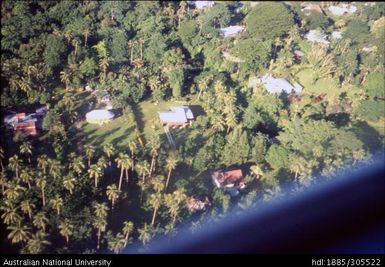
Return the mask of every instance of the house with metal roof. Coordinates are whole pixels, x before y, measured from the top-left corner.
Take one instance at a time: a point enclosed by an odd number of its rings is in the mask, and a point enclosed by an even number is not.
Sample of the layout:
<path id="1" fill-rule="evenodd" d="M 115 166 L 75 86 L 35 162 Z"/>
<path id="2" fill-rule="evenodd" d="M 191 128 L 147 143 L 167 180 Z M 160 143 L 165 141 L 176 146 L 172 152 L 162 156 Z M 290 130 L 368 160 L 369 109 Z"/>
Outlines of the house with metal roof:
<path id="1" fill-rule="evenodd" d="M 216 3 L 213 1 L 188 1 L 189 4 L 194 5 L 196 9 L 205 9 L 213 6 Z"/>
<path id="2" fill-rule="evenodd" d="M 191 123 L 191 122 L 194 118 L 194 116 L 190 108 L 186 106 L 177 106 L 175 107 L 171 107 L 169 111 L 160 111 L 158 112 L 161 123 L 165 126 L 185 126 Z"/>
<path id="3" fill-rule="evenodd" d="M 294 92 L 299 93 L 301 92 L 303 87 L 298 83 L 297 82 L 293 84 L 292 84 L 285 79 L 281 78 L 275 78 L 271 75 L 270 74 L 266 74 L 257 80 L 257 82 L 263 84 L 268 92 L 271 93 L 280 93 L 283 91 L 287 92 L 285 93 L 290 93 L 294 91 Z"/>
<path id="4" fill-rule="evenodd" d="M 305 38 L 309 41 L 314 43 L 329 44 L 329 41 L 327 41 L 327 35 L 324 33 L 318 30 L 310 30 L 305 36 Z"/>
<path id="5" fill-rule="evenodd" d="M 236 26 L 231 26 L 223 28 L 220 29 L 220 35 L 223 37 L 231 37 L 235 36 L 240 33 L 244 30 L 244 27 L 242 26 L 234 25 Z"/>

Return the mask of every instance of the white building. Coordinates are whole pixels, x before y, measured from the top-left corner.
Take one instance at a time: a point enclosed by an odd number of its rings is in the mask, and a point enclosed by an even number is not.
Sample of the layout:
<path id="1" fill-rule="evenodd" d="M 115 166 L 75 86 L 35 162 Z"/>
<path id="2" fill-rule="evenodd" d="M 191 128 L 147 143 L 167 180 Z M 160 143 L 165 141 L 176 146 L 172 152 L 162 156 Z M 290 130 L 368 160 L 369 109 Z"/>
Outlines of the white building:
<path id="1" fill-rule="evenodd" d="M 194 119 L 194 116 L 190 108 L 186 106 L 178 106 L 176 107 L 172 107 L 171 106 L 170 111 L 160 111 L 158 112 L 160 120 L 163 125 L 174 126 L 184 126 L 188 125 L 189 122 Z"/>
<path id="2" fill-rule="evenodd" d="M 329 44 L 329 41 L 325 40 L 327 39 L 327 35 L 324 33 L 318 30 L 310 30 L 305 36 L 306 39 L 311 42 L 316 43 Z"/>
<path id="3" fill-rule="evenodd" d="M 357 11 L 357 7 L 355 5 L 351 5 L 344 4 L 336 6 L 331 6 L 330 5 L 329 10 L 333 15 L 337 16 L 341 16 L 347 13 L 350 14 L 352 14 L 356 12 Z"/>
<path id="4" fill-rule="evenodd" d="M 230 37 L 235 36 L 244 30 L 244 27 L 242 26 L 228 26 L 230 27 L 222 28 L 221 27 L 220 32 L 221 36 L 226 37 Z"/>
<path id="5" fill-rule="evenodd" d="M 342 33 L 341 31 L 333 31 L 331 35 L 332 38 L 335 39 L 341 39 L 343 38 Z"/>
<path id="6" fill-rule="evenodd" d="M 194 5 L 196 9 L 205 9 L 213 6 L 216 3 L 213 1 L 188 1 L 189 4 Z"/>
<path id="7" fill-rule="evenodd" d="M 280 93 L 284 90 L 286 93 L 290 93 L 293 91 L 297 93 L 303 92 L 302 91 L 302 86 L 298 83 L 293 84 L 289 83 L 286 79 L 280 78 L 274 78 L 271 74 L 267 74 L 258 79 L 258 83 L 260 83 L 264 85 L 266 89 L 269 93 Z"/>

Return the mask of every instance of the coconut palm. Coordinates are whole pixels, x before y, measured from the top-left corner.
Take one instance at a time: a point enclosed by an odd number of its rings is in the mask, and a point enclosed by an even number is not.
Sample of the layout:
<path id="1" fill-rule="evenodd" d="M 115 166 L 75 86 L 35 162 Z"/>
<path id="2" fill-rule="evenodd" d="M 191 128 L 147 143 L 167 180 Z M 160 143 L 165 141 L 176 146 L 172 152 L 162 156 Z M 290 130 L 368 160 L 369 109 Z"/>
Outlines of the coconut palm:
<path id="1" fill-rule="evenodd" d="M 3 162 L 4 158 L 4 151 L 2 147 L 0 145 L 0 162 L 1 172 L 5 171 L 4 170 Z"/>
<path id="2" fill-rule="evenodd" d="M 103 151 L 106 155 L 109 162 L 109 166 L 111 166 L 111 157 L 113 154 L 115 150 L 114 146 L 111 144 L 107 144 L 103 146 Z"/>
<path id="3" fill-rule="evenodd" d="M 75 184 L 76 180 L 73 176 L 72 174 L 69 174 L 65 176 L 63 180 L 63 187 L 70 192 L 71 195 L 73 192 L 74 187 L 75 189 Z"/>
<path id="4" fill-rule="evenodd" d="M 109 237 L 108 240 L 108 245 L 109 249 L 115 253 L 115 254 L 119 254 L 124 247 L 124 241 L 125 243 L 124 237 L 121 233 L 117 233 L 115 237 L 113 236 Z"/>
<path id="5" fill-rule="evenodd" d="M 9 184 L 7 179 L 6 174 L 4 170 L 3 169 L 0 173 L 0 183 L 2 195 L 6 194 L 5 193 L 5 188 L 8 187 Z"/>
<path id="6" fill-rule="evenodd" d="M 31 189 L 32 174 L 30 169 L 29 169 L 26 168 L 21 170 L 20 177 L 21 181 L 27 184 L 29 189 Z"/>
<path id="7" fill-rule="evenodd" d="M 96 189 L 98 187 L 98 183 L 101 176 L 102 176 L 102 172 L 101 168 L 97 165 L 96 164 L 92 164 L 88 170 L 89 177 L 92 179 L 94 179 Z"/>
<path id="8" fill-rule="evenodd" d="M 61 162 L 57 160 L 53 159 L 50 159 L 49 162 L 49 174 L 52 178 L 56 179 L 60 176 L 62 168 Z"/>
<path id="9" fill-rule="evenodd" d="M 38 168 L 40 168 L 43 172 L 43 174 L 46 174 L 46 170 L 48 165 L 49 165 L 49 160 L 47 156 L 48 155 L 42 154 L 44 155 L 39 156 L 37 160 L 37 164 Z"/>
<path id="10" fill-rule="evenodd" d="M 30 231 L 31 229 L 31 228 L 25 225 L 22 226 L 20 222 L 17 226 L 13 225 L 14 226 L 9 226 L 8 225 L 7 230 L 10 230 L 10 233 L 8 234 L 8 238 L 11 242 L 12 244 L 23 243 L 28 240 L 31 235 Z"/>
<path id="11" fill-rule="evenodd" d="M 151 225 L 154 225 L 156 217 L 158 210 L 161 205 L 163 200 L 162 195 L 161 193 L 153 193 L 155 194 L 151 194 L 149 199 L 149 203 L 153 209 L 153 217 L 152 215 Z"/>
<path id="12" fill-rule="evenodd" d="M 52 208 L 56 210 L 57 215 L 60 215 L 60 212 L 63 205 L 63 200 L 58 194 L 54 196 L 56 197 L 50 200 L 50 205 L 51 203 Z"/>
<path id="13" fill-rule="evenodd" d="M 85 168 L 85 166 L 82 157 L 75 156 L 75 157 L 71 159 L 69 165 L 70 169 L 74 171 L 76 173 L 80 175 Z"/>
<path id="14" fill-rule="evenodd" d="M 93 224 L 93 225 L 97 230 L 97 249 L 100 249 L 100 246 L 101 234 L 106 231 L 107 223 L 106 218 L 100 217 L 95 217 Z"/>
<path id="15" fill-rule="evenodd" d="M 152 238 L 152 231 L 151 226 L 145 223 L 142 228 L 138 229 L 139 235 L 138 239 L 142 241 L 143 245 L 146 245 Z"/>
<path id="16" fill-rule="evenodd" d="M 117 188 L 116 184 L 115 184 L 107 186 L 106 194 L 109 201 L 110 200 L 112 204 L 112 210 L 114 207 L 114 205 L 116 201 L 119 197 L 119 195 L 120 191 Z"/>
<path id="17" fill-rule="evenodd" d="M 21 211 L 26 214 L 28 214 L 29 219 L 31 220 L 32 218 L 32 210 L 35 208 L 35 204 L 31 203 L 32 202 L 28 199 L 24 200 L 20 203 L 20 205 Z"/>
<path id="18" fill-rule="evenodd" d="M 36 182 L 37 187 L 40 188 L 41 192 L 42 202 L 44 208 L 46 203 L 45 194 L 45 187 L 47 182 L 46 181 L 45 177 L 40 177 L 42 178 L 38 178 Z"/>
<path id="19" fill-rule="evenodd" d="M 158 151 L 160 147 L 160 139 L 158 134 L 154 131 L 151 135 L 150 139 L 148 144 L 150 149 L 150 154 L 152 158 L 151 160 L 149 177 L 151 177 L 155 166 L 155 160 L 158 154 Z"/>
<path id="20" fill-rule="evenodd" d="M 98 159 L 97 163 L 97 167 L 98 166 L 101 168 L 102 172 L 103 173 L 105 169 L 108 165 L 107 160 L 104 156 L 102 156 Z"/>
<path id="21" fill-rule="evenodd" d="M 33 225 L 39 229 L 43 230 L 44 233 L 46 230 L 46 226 L 48 222 L 48 220 L 43 211 L 40 211 L 34 216 L 33 221 Z"/>
<path id="22" fill-rule="evenodd" d="M 104 202 L 102 203 L 94 203 L 94 212 L 97 217 L 101 217 L 103 218 L 107 217 L 108 208 L 106 204 Z"/>
<path id="23" fill-rule="evenodd" d="M 135 169 L 136 167 L 136 173 L 137 171 L 138 175 L 142 177 L 142 179 L 140 182 L 141 191 L 141 195 L 140 200 L 142 200 L 142 197 L 145 185 L 145 176 L 149 174 L 149 170 L 150 166 L 146 160 L 142 161 L 137 163 Z"/>
<path id="24" fill-rule="evenodd" d="M 60 223 L 59 226 L 59 232 L 65 239 L 68 247 L 69 241 L 69 239 L 72 234 L 73 234 L 73 230 L 74 226 L 72 225 L 68 219 L 64 220 L 66 221 Z"/>
<path id="25" fill-rule="evenodd" d="M 88 160 L 88 167 L 90 167 L 91 163 L 91 159 L 93 156 L 95 152 L 95 147 L 89 144 L 84 146 L 85 153 Z"/>
<path id="26" fill-rule="evenodd" d="M 128 181 L 128 170 L 131 166 L 131 161 L 128 155 L 123 153 L 119 153 L 119 157 L 114 160 L 117 162 L 118 169 L 119 167 L 121 170 L 121 174 L 120 174 L 118 190 L 121 191 L 121 187 L 123 175 L 124 171 L 126 171 L 126 178 Z"/>
<path id="27" fill-rule="evenodd" d="M 128 243 L 130 234 L 133 232 L 134 226 L 133 222 L 129 221 L 125 221 L 124 224 L 122 231 L 124 235 L 124 247 L 126 247 Z"/>
<path id="28" fill-rule="evenodd" d="M 28 253 L 33 254 L 37 254 L 42 253 L 45 247 L 51 244 L 51 242 L 47 241 L 47 239 L 48 235 L 45 233 L 41 231 L 37 231 L 36 234 L 32 234 L 32 235 L 28 241 L 26 247 Z"/>
<path id="29" fill-rule="evenodd" d="M 87 44 L 88 38 L 91 32 L 90 33 L 90 29 L 86 28 L 82 33 L 82 34 L 84 37 L 84 45 L 86 48 Z"/>
<path id="30" fill-rule="evenodd" d="M 295 156 L 293 156 L 290 165 L 290 171 L 294 173 L 295 175 L 295 179 L 297 182 L 298 175 L 304 173 L 306 170 L 306 160 L 303 158 L 297 155 Z"/>
<path id="31" fill-rule="evenodd" d="M 128 146 L 131 153 L 131 168 L 133 172 L 134 170 L 135 165 L 134 156 L 137 149 L 137 145 L 135 141 L 134 140 L 130 140 L 132 141 L 129 141 Z"/>
<path id="32" fill-rule="evenodd" d="M 21 192 L 25 191 L 26 189 L 18 184 L 14 181 L 10 183 L 9 183 L 8 187 L 4 192 L 4 196 L 5 194 L 6 199 L 13 201 L 17 199 L 20 196 Z"/>
<path id="33" fill-rule="evenodd" d="M 9 158 L 9 162 L 8 165 L 10 169 L 14 172 L 15 172 L 16 180 L 20 179 L 19 178 L 19 170 L 21 167 L 22 162 L 17 155 L 13 155 L 15 156 Z"/>
<path id="34" fill-rule="evenodd" d="M 256 177 L 258 180 L 263 174 L 263 172 L 259 165 L 254 165 L 250 167 L 250 170 Z"/>
<path id="35" fill-rule="evenodd" d="M 70 81 L 70 75 L 68 71 L 64 70 L 65 71 L 61 71 L 60 73 L 60 77 L 61 83 L 62 81 L 65 85 L 65 89 L 68 90 Z"/>
<path id="36" fill-rule="evenodd" d="M 166 162 L 166 166 L 168 170 L 167 181 L 166 179 L 165 189 L 167 188 L 171 174 L 172 170 L 174 170 L 176 168 L 178 161 L 177 157 L 175 153 L 171 153 L 167 159 Z"/>
<path id="37" fill-rule="evenodd" d="M 4 224 L 9 225 L 14 225 L 20 223 L 22 219 L 20 215 L 18 214 L 17 209 L 18 208 L 14 208 L 11 206 L 10 207 L 6 207 L 1 209 L 5 212 L 1 215 L 1 217 L 3 220 Z"/>
<path id="38" fill-rule="evenodd" d="M 25 141 L 21 144 L 20 148 L 20 152 L 22 155 L 26 155 L 28 159 L 28 162 L 31 163 L 31 158 L 29 157 L 31 157 L 33 153 L 32 152 L 32 147 L 30 143 L 31 142 Z"/>
<path id="39" fill-rule="evenodd" d="M 354 161 L 353 160 L 353 165 L 354 165 L 358 162 L 363 160 L 365 157 L 365 151 L 362 149 L 358 149 L 360 150 L 353 151 L 353 152 L 352 156 Z"/>

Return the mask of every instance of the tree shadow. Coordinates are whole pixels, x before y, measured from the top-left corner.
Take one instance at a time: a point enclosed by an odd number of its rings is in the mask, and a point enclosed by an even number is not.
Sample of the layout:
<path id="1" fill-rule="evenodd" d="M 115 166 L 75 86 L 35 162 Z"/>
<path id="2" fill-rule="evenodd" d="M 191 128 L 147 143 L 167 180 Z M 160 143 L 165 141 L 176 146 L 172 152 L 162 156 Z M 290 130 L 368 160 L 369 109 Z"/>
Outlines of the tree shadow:
<path id="1" fill-rule="evenodd" d="M 333 113 L 335 114 L 331 114 L 326 117 L 326 120 L 334 122 L 335 124 L 338 128 L 346 126 L 350 121 L 350 114 L 346 113 Z"/>
<path id="2" fill-rule="evenodd" d="M 369 150 L 372 154 L 374 154 L 379 150 L 383 148 L 382 140 L 381 136 L 376 129 L 369 125 L 367 122 L 363 121 L 358 121 L 360 122 L 355 122 L 352 126 L 352 130 L 355 134 L 359 140 L 361 140 L 364 144 L 365 148 Z"/>

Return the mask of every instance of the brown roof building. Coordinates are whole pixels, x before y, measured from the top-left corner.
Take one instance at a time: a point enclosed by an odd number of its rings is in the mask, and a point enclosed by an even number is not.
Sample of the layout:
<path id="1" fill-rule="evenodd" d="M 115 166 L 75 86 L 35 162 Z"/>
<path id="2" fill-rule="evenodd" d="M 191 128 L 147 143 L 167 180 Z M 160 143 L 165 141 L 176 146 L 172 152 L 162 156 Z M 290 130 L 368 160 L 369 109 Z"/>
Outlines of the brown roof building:
<path id="1" fill-rule="evenodd" d="M 218 188 L 234 188 L 232 187 L 240 188 L 244 188 L 245 185 L 244 180 L 243 174 L 241 169 L 235 169 L 237 170 L 226 171 L 218 170 L 214 171 L 211 175 L 214 183 Z"/>

